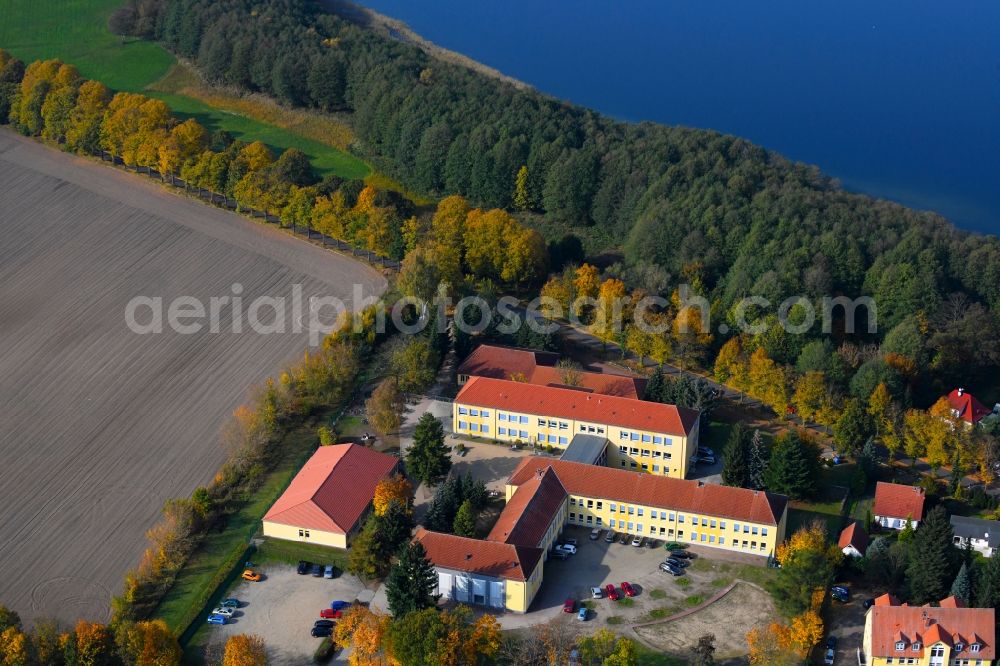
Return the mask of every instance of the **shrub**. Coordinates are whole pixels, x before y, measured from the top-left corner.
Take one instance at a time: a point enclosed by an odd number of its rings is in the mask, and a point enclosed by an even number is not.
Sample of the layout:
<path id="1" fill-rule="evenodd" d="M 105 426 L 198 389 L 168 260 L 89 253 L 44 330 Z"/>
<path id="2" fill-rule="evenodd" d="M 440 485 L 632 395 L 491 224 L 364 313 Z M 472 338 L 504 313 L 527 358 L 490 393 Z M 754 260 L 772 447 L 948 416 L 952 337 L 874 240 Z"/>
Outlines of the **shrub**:
<path id="1" fill-rule="evenodd" d="M 336 647 L 329 637 L 324 637 L 315 651 L 313 658 L 314 663 L 321 664 L 328 663 L 333 656 L 336 650 Z"/>

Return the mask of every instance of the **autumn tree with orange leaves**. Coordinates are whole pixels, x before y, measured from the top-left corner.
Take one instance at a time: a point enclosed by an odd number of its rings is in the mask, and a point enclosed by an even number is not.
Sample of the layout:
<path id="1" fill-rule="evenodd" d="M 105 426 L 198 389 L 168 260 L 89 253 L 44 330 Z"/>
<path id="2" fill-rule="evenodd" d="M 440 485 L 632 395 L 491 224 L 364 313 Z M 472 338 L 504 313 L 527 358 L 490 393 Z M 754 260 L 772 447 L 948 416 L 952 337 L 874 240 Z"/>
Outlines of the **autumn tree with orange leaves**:
<path id="1" fill-rule="evenodd" d="M 402 474 L 397 474 L 392 477 L 383 479 L 376 485 L 373 502 L 375 515 L 380 516 L 384 515 L 390 504 L 394 501 L 398 502 L 401 506 L 411 510 L 413 494 L 413 486 Z"/>
<path id="2" fill-rule="evenodd" d="M 226 642 L 222 666 L 266 666 L 268 662 L 265 643 L 262 637 L 252 634 L 237 634 L 230 637 Z"/>

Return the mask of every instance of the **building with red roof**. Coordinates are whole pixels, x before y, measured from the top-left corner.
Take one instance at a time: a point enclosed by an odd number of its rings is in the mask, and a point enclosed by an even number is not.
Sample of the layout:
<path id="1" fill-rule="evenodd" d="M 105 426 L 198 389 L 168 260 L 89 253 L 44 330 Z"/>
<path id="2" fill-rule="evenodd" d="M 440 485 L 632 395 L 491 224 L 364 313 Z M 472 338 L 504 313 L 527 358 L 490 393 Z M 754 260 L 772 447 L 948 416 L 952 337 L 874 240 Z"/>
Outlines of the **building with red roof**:
<path id="1" fill-rule="evenodd" d="M 697 450 L 699 430 L 699 415 L 697 411 L 676 406 L 618 396 L 584 392 L 569 388 L 537 385 L 485 377 L 471 377 L 455 398 L 453 406 L 453 430 L 454 434 L 511 442 L 521 442 L 565 451 L 576 434 L 602 436 L 610 442 L 607 459 L 608 465 L 683 479 L 687 474 L 691 457 Z"/>
<path id="2" fill-rule="evenodd" d="M 460 365 L 456 371 L 459 385 L 464 385 L 470 377 L 483 377 L 506 380 L 517 379 L 526 383 L 545 386 L 558 386 L 569 388 L 567 381 L 571 379 L 574 390 L 639 399 L 643 397 L 647 380 L 638 376 L 577 370 L 569 371 L 556 367 L 559 357 L 557 353 L 481 344 Z"/>
<path id="3" fill-rule="evenodd" d="M 923 518 L 925 496 L 923 489 L 913 486 L 881 482 L 877 482 L 873 511 L 875 520 L 882 527 L 900 530 L 904 528 L 908 520 L 915 529 Z"/>
<path id="4" fill-rule="evenodd" d="M 320 447 L 310 458 L 263 518 L 263 532 L 266 536 L 345 549 L 350 539 L 360 527 L 371 506 L 377 483 L 396 472 L 399 459 L 355 444 L 340 444 Z"/>
<path id="5" fill-rule="evenodd" d="M 873 666 L 893 664 L 919 664 L 923 666 L 990 666 L 996 658 L 995 631 L 995 610 L 991 608 L 967 608 L 952 597 L 941 601 L 939 607 L 902 605 L 894 598 L 884 599 L 867 610 L 862 641 L 863 654 L 859 655 L 860 662 Z"/>
<path id="6" fill-rule="evenodd" d="M 991 414 L 991 411 L 970 393 L 961 387 L 953 390 L 947 395 L 947 399 L 951 407 L 952 413 L 955 418 L 960 420 L 970 427 L 979 423 L 982 419 Z"/>
<path id="7" fill-rule="evenodd" d="M 845 555 L 856 558 L 863 557 L 867 549 L 869 542 L 869 538 L 863 527 L 857 522 L 853 522 L 843 529 L 839 537 L 838 546 Z"/>

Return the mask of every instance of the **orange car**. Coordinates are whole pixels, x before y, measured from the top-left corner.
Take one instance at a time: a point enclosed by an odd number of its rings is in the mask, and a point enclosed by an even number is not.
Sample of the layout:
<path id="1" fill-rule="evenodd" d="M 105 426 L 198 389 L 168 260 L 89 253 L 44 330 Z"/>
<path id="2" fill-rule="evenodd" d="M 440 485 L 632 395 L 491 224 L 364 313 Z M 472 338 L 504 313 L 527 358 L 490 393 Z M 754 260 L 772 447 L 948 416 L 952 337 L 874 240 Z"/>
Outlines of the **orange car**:
<path id="1" fill-rule="evenodd" d="M 261 575 L 251 569 L 246 569 L 242 574 L 242 578 L 247 581 L 258 582 L 262 579 Z"/>

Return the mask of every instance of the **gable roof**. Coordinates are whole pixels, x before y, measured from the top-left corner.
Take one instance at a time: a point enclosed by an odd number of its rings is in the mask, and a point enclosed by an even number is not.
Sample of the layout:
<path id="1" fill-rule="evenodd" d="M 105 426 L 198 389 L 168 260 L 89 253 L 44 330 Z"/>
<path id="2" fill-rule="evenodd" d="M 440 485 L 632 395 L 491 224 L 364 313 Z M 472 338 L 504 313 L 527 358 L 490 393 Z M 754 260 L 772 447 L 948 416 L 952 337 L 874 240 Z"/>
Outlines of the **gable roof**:
<path id="1" fill-rule="evenodd" d="M 766 492 L 673 478 L 567 461 L 536 457 L 525 457 L 507 482 L 511 485 L 518 486 L 531 480 L 538 470 L 550 467 L 569 494 L 626 502 L 635 504 L 771 525 L 777 525 L 783 516 L 787 503 L 787 497 Z"/>
<path id="2" fill-rule="evenodd" d="M 913 657 L 920 655 L 936 643 L 944 643 L 948 645 L 963 644 L 963 651 L 951 655 L 956 658 L 994 659 L 997 653 L 995 644 L 995 610 L 991 608 L 966 608 L 955 606 L 932 607 L 926 606 L 887 605 L 876 603 L 868 612 L 867 622 L 871 622 L 871 657 L 883 658 L 900 656 Z M 979 652 L 973 653 L 967 647 L 977 641 L 981 646 Z M 900 641 L 905 643 L 904 651 L 897 651 L 895 644 Z M 912 650 L 912 644 L 921 642 L 919 651 Z"/>
<path id="3" fill-rule="evenodd" d="M 476 539 L 430 531 L 420 527 L 413 538 L 422 544 L 426 551 L 428 560 L 437 566 L 454 570 L 513 580 L 524 581 L 529 578 L 542 557 L 542 550 L 538 548 L 520 546 L 494 541 Z"/>
<path id="4" fill-rule="evenodd" d="M 895 606 L 900 605 L 899 599 L 890 593 L 885 593 L 877 597 L 876 597 L 874 601 L 874 605 L 881 606 Z"/>
<path id="5" fill-rule="evenodd" d="M 958 417 L 967 423 L 975 424 L 991 413 L 985 406 L 970 393 L 961 388 L 956 388 L 948 394 L 947 398 L 952 408 L 958 415 Z"/>
<path id="6" fill-rule="evenodd" d="M 665 433 L 676 436 L 686 436 L 697 422 L 699 415 L 697 411 L 676 406 L 615 396 L 588 393 L 566 388 L 543 386 L 472 376 L 455 398 L 456 403 L 550 417 L 582 420 L 628 428 Z"/>
<path id="7" fill-rule="evenodd" d="M 486 539 L 517 545 L 536 547 L 541 543 L 550 524 L 567 496 L 567 492 L 554 472 L 550 468 L 546 468 L 518 487 L 500 515 L 497 522 Z"/>
<path id="8" fill-rule="evenodd" d="M 394 470 L 398 462 L 397 458 L 354 444 L 341 444 L 320 447 L 310 458 L 294 478 L 286 490 L 264 515 L 264 521 L 343 534 L 351 531 L 372 500 L 377 483 Z"/>
<path id="9" fill-rule="evenodd" d="M 523 375 L 527 383 L 545 386 L 560 386 L 588 392 L 640 399 L 644 393 L 647 380 L 641 377 L 577 370 L 581 386 L 573 387 L 565 386 L 563 374 L 555 365 L 559 357 L 556 353 L 481 344 L 459 366 L 456 374 L 508 380 L 515 374 Z"/>
<path id="10" fill-rule="evenodd" d="M 859 554 L 864 555 L 868 546 L 869 540 L 867 534 L 861 525 L 857 522 L 851 522 L 841 533 L 839 538 L 838 547 L 843 549 L 851 545 Z"/>
<path id="11" fill-rule="evenodd" d="M 1000 521 L 993 521 L 975 518 L 952 515 L 950 521 L 954 534 L 959 537 L 986 540 L 989 547 L 995 548 L 1000 546 Z"/>
<path id="12" fill-rule="evenodd" d="M 913 486 L 881 482 L 877 482 L 873 511 L 874 515 L 905 519 L 922 520 L 925 499 L 923 489 Z"/>

